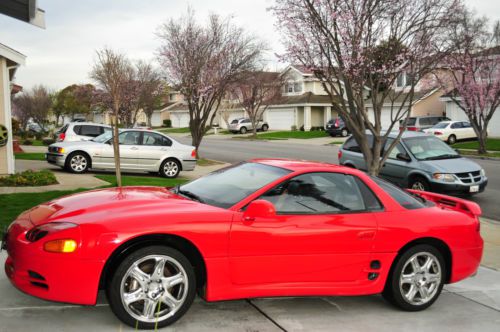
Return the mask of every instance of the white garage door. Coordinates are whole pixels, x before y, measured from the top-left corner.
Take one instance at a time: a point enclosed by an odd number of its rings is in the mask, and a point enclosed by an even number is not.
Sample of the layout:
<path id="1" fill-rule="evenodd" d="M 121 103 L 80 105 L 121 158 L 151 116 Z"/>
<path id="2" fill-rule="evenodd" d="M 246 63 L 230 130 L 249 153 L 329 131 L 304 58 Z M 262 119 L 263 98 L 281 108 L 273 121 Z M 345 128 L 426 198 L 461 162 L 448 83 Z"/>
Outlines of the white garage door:
<path id="1" fill-rule="evenodd" d="M 294 113 L 294 109 L 285 109 L 281 110 L 267 110 L 267 121 L 269 125 L 269 130 L 291 130 L 291 127 L 295 124 Z"/>
<path id="2" fill-rule="evenodd" d="M 187 113 L 171 113 L 171 117 L 172 127 L 177 128 L 182 128 L 189 127 L 189 122 L 190 120 L 189 113 L 185 112 Z"/>

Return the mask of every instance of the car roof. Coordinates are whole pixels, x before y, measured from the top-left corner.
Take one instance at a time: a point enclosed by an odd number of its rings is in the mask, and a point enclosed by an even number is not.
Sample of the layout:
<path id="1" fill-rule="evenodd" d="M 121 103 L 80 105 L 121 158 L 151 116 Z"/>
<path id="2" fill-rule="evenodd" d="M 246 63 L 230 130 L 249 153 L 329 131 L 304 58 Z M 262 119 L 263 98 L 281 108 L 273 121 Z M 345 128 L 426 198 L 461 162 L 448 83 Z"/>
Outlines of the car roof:
<path id="1" fill-rule="evenodd" d="M 283 168 L 293 171 L 298 171 L 306 169 L 315 168 L 349 169 L 348 167 L 338 165 L 324 162 L 314 161 L 301 160 L 287 159 L 275 158 L 277 159 L 256 158 L 249 161 L 252 162 Z"/>
<path id="2" fill-rule="evenodd" d="M 410 131 L 406 130 L 408 131 L 404 131 L 401 137 L 402 138 L 404 139 L 405 138 L 422 137 L 431 136 L 427 133 L 426 133 L 415 131 Z M 399 131 L 394 131 L 390 132 L 388 137 L 393 138 L 397 138 Z"/>
<path id="3" fill-rule="evenodd" d="M 111 126 L 104 124 L 89 122 L 70 122 L 69 125 L 92 125 L 96 126 L 111 127 Z"/>

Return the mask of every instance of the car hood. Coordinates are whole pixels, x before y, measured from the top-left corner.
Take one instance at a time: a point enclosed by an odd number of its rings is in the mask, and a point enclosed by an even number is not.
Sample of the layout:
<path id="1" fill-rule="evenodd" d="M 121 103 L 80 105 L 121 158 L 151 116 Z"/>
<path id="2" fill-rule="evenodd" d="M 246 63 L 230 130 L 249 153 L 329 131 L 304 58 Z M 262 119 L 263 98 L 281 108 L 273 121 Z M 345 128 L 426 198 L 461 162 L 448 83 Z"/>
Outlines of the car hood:
<path id="1" fill-rule="evenodd" d="M 55 221 L 65 221 L 79 224 L 96 222 L 100 223 L 121 218 L 135 217 L 138 221 L 143 216 L 152 213 L 164 214 L 169 213 L 182 213 L 199 211 L 201 205 L 206 209 L 218 209 L 214 207 L 196 202 L 171 193 L 167 188 L 159 187 L 124 187 L 94 190 L 62 197 L 35 207 L 27 211 L 28 217 L 33 225 L 37 225 Z"/>
<path id="2" fill-rule="evenodd" d="M 463 158 L 444 159 L 440 160 L 419 161 L 429 169 L 434 172 L 449 173 L 461 173 L 477 171 L 481 170 L 481 166 L 469 159 L 461 157 Z"/>

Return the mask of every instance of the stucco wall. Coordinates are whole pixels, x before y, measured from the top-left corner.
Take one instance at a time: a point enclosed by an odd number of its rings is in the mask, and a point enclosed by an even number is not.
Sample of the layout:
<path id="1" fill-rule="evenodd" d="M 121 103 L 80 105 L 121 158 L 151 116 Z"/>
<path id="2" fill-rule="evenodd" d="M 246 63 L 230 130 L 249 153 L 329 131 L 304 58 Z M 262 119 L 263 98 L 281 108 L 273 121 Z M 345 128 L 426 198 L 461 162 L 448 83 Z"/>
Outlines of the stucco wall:
<path id="1" fill-rule="evenodd" d="M 323 121 L 324 123 L 324 118 L 323 107 L 311 107 L 311 126 L 317 127 L 318 126 L 324 126 Z"/>
<path id="2" fill-rule="evenodd" d="M 411 116 L 420 116 L 433 115 L 440 116 L 444 114 L 446 109 L 445 107 L 445 103 L 438 99 L 443 95 L 442 91 L 436 91 L 435 93 L 421 101 L 420 101 L 414 105 L 411 112 Z"/>

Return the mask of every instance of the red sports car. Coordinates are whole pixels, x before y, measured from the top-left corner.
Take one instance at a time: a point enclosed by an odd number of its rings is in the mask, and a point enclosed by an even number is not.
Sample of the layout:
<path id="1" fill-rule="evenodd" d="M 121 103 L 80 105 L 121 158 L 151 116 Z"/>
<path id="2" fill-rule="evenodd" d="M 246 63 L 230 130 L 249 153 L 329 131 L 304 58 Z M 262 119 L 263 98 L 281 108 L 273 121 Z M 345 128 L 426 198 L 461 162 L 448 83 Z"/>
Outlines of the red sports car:
<path id="1" fill-rule="evenodd" d="M 482 211 L 476 203 L 428 192 L 404 191 L 384 181 L 354 169 L 323 163 L 286 160 L 254 160 L 229 167 L 176 188 L 134 187 L 95 190 L 57 199 L 24 212 L 9 227 L 4 243 L 8 252 L 5 270 L 12 283 L 26 293 L 49 300 L 88 305 L 94 305 L 99 289 L 105 289 L 113 312 L 126 324 L 143 328 L 161 327 L 173 323 L 188 310 L 197 292 L 207 301 L 276 296 L 362 295 L 382 293 L 388 301 L 405 310 L 414 311 L 429 307 L 438 297 L 444 284 L 456 282 L 475 273 L 481 260 L 483 245 L 478 217 Z"/>

